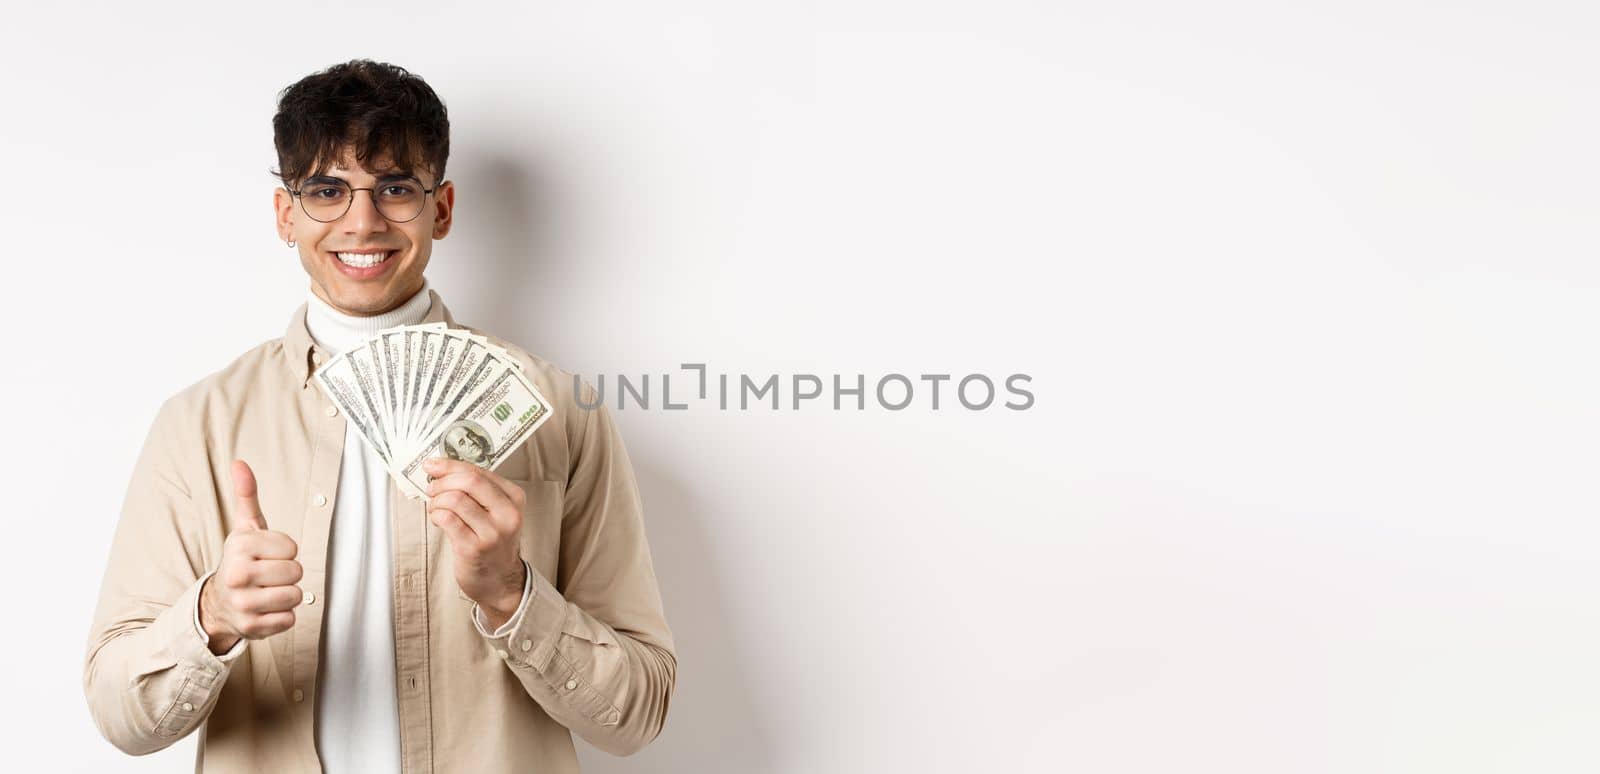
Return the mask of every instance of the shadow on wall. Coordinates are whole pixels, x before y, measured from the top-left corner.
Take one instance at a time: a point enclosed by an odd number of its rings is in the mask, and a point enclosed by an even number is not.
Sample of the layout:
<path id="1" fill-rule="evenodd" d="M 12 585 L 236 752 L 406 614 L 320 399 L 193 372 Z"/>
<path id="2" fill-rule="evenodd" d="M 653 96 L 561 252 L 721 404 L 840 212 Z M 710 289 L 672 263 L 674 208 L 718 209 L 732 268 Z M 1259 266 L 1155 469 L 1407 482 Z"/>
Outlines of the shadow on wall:
<path id="1" fill-rule="evenodd" d="M 759 675 L 760 654 L 749 660 L 735 646 L 745 638 L 731 628 L 724 590 L 735 585 L 735 579 L 719 577 L 701 516 L 704 511 L 688 483 L 668 474 L 669 466 L 656 465 L 656 450 L 629 440 L 624 427 L 624 439 L 638 482 L 652 558 L 679 659 L 676 686 L 662 735 L 636 755 L 619 758 L 595 749 L 574 734 L 583 770 L 590 774 L 636 774 L 640 772 L 753 772 L 773 769 L 771 745 L 750 685 Z M 468 208 L 474 240 L 483 245 L 483 254 L 466 257 L 472 262 L 470 292 L 452 295 L 478 299 L 470 310 L 456 311 L 458 319 L 495 333 L 565 368 L 572 368 L 546 352 L 574 345 L 558 340 L 570 329 L 559 321 L 583 319 L 585 310 L 608 307 L 606 298 L 578 298 L 547 278 L 575 276 L 581 267 L 561 264 L 576 253 L 567 249 L 551 187 L 520 158 L 479 157 L 467 163 L 475 190 L 458 192 L 458 205 Z"/>
<path id="2" fill-rule="evenodd" d="M 457 318 L 490 331 L 544 357 L 550 357 L 539 349 L 564 329 L 549 312 L 564 302 L 550 281 L 562 251 L 558 241 L 559 227 L 548 199 L 548 186 L 518 158 L 481 156 L 465 162 L 470 188 L 458 188 L 454 238 L 463 240 L 467 231 L 477 246 L 473 255 L 453 249 L 446 260 L 463 264 L 449 267 L 466 292 L 453 294 L 474 299 L 472 310 L 455 313 Z"/>

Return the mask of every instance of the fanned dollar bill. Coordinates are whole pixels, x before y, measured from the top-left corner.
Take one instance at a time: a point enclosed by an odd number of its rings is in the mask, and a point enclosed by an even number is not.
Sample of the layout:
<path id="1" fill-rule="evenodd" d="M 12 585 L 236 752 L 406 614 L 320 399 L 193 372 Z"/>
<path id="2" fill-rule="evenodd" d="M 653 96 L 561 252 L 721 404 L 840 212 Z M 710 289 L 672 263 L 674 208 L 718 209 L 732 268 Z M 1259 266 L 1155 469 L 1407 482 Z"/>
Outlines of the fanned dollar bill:
<path id="1" fill-rule="evenodd" d="M 437 323 L 389 328 L 330 359 L 314 375 L 317 383 L 385 463 L 401 490 L 412 498 L 424 498 L 429 479 L 421 464 L 432 456 L 469 461 L 492 471 L 551 417 L 551 404 L 523 373 L 521 363 L 483 337 Z"/>

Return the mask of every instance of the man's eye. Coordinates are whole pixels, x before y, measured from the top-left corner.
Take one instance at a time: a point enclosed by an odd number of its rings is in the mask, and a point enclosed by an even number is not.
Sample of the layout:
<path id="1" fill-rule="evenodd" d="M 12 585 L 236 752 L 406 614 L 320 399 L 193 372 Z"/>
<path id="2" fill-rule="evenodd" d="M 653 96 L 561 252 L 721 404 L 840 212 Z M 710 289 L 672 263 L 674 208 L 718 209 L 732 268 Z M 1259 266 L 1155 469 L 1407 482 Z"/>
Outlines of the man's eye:
<path id="1" fill-rule="evenodd" d="M 401 184 L 394 184 L 385 187 L 384 192 L 385 195 L 395 197 L 401 197 L 413 194 L 414 190 L 409 186 Z"/>
<path id="2" fill-rule="evenodd" d="M 342 190 L 336 187 L 326 187 L 322 188 L 314 189 L 309 194 L 314 198 L 335 199 L 343 197 Z"/>

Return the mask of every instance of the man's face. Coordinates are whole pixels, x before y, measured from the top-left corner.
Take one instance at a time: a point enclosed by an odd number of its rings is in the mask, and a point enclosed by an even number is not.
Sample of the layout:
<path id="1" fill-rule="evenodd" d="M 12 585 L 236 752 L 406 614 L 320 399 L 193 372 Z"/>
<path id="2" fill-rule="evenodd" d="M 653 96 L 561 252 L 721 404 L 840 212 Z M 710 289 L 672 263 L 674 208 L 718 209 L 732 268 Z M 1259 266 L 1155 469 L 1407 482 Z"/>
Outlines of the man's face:
<path id="1" fill-rule="evenodd" d="M 472 437 L 471 433 L 461 427 L 454 427 L 447 434 L 447 440 L 465 460 L 475 460 L 482 456 L 483 452 L 482 448 Z"/>
<path id="2" fill-rule="evenodd" d="M 349 211 L 329 223 L 311 219 L 299 201 L 280 186 L 273 193 L 279 239 L 294 241 L 314 294 L 332 307 L 352 316 L 372 316 L 392 310 L 423 287 L 423 273 L 430 259 L 433 240 L 443 238 L 450 230 L 454 192 L 453 183 L 446 182 L 423 200 L 421 214 L 407 222 L 394 223 L 379 213 L 371 192 L 352 190 Z M 379 188 L 386 175 L 399 174 L 388 159 L 371 160 L 376 170 L 358 166 L 348 147 L 342 159 L 319 176 L 341 179 L 352 188 Z M 364 269 L 340 259 L 339 252 L 387 254 L 379 264 Z M 425 168 L 411 172 L 425 190 L 435 188 L 433 172 Z M 297 190 L 307 191 L 306 181 L 296 181 Z M 358 264 L 371 260 L 355 259 Z"/>

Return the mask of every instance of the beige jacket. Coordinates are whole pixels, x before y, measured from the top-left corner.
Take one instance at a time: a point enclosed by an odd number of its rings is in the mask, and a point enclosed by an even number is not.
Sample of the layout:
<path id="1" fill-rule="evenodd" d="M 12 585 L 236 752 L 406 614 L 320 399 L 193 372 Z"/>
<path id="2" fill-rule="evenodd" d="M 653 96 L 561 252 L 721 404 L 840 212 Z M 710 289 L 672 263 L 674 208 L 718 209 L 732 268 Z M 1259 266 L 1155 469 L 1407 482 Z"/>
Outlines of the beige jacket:
<path id="1" fill-rule="evenodd" d="M 107 740 L 132 755 L 158 751 L 200 728 L 196 772 L 318 772 L 313 721 L 329 531 L 346 421 L 309 377 L 327 357 L 309 338 L 302 303 L 282 338 L 267 341 L 163 403 L 153 423 L 127 490 L 88 641 L 83 684 L 93 720 Z M 495 471 L 528 490 L 520 550 L 533 569 L 532 586 L 516 628 L 503 638 L 485 637 L 472 622 L 473 604 L 455 584 L 446 536 L 428 522 L 423 501 L 408 499 L 391 480 L 396 660 L 401 754 L 405 772 L 579 772 L 571 733 L 616 756 L 637 752 L 662 731 L 675 682 L 676 656 L 655 577 L 634 476 L 619 432 L 603 404 L 589 411 L 576 405 L 573 375 L 490 335 L 523 364 L 526 374 L 553 403 L 554 416 Z M 267 525 L 297 540 L 306 596 L 292 630 L 248 644 L 242 655 L 225 663 L 212 654 L 193 625 L 200 579 L 218 564 L 234 503 L 229 467 L 235 457 L 252 464 Z M 488 335 L 457 323 L 432 290 L 427 320 Z M 583 384 L 584 405 L 597 405 L 593 387 Z"/>

